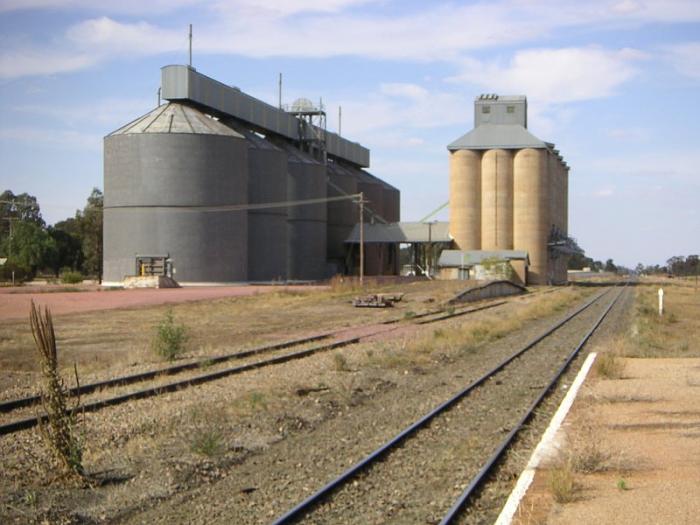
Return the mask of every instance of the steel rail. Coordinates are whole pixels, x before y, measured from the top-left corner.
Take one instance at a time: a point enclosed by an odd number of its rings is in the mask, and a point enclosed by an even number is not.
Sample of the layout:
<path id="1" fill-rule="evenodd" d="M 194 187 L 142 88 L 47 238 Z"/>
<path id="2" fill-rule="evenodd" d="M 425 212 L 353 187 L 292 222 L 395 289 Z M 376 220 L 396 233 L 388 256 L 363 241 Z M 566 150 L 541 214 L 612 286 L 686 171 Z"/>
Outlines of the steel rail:
<path id="1" fill-rule="evenodd" d="M 539 394 L 513 429 L 507 435 L 487 461 L 473 478 L 463 492 L 440 522 L 440 525 L 450 525 L 464 507 L 467 502 L 486 479 L 516 436 L 530 419 L 536 409 L 556 384 L 599 326 L 607 316 L 625 290 L 626 284 L 600 316 L 574 349 L 569 355 L 550 382 Z"/>
<path id="2" fill-rule="evenodd" d="M 330 332 L 263 346 L 239 352 L 206 358 L 189 363 L 169 366 L 158 369 L 86 384 L 70 388 L 67 392 L 69 396 L 75 396 L 91 393 L 103 388 L 126 385 L 149 380 L 162 375 L 173 375 L 184 371 L 196 369 L 231 360 L 238 359 L 283 348 L 312 342 L 331 337 L 334 333 Z M 37 404 L 41 401 L 41 397 L 36 395 L 0 402 L 0 412 L 8 412 L 19 408 Z"/>
<path id="3" fill-rule="evenodd" d="M 392 449 L 396 447 L 418 430 L 424 427 L 434 418 L 445 411 L 501 370 L 510 363 L 584 311 L 610 292 L 613 288 L 609 288 L 595 297 L 532 340 L 524 346 L 446 401 L 436 407 L 354 465 L 345 471 L 291 509 L 273 521 L 271 525 L 282 525 L 290 523 L 295 519 L 300 517 L 336 489 L 365 469 Z"/>
<path id="4" fill-rule="evenodd" d="M 299 359 L 313 354 L 354 344 L 368 337 L 383 333 L 382 329 L 373 332 L 294 352 L 287 354 L 213 372 L 104 399 L 81 405 L 78 410 L 82 412 L 93 412 L 105 407 L 118 405 L 133 400 L 151 397 L 255 369 Z M 172 374 L 183 371 L 200 368 L 205 364 L 211 363 L 214 357 L 187 364 L 162 369 L 86 385 L 80 389 L 80 393 L 92 392 L 103 386 L 121 386 L 153 378 L 161 374 Z M 343 330 L 276 344 L 218 357 L 219 362 L 249 356 L 303 343 L 326 338 L 342 331 Z M 36 416 L 16 420 L 0 425 L 0 436 L 31 428 L 47 417 L 44 413 Z M 498 306 L 507 302 L 507 300 L 457 312 L 428 322 L 436 322 Z M 20 399 L 10 401 L 15 403 L 24 401 Z M 88 392 L 82 388 L 92 388 Z M 129 381 L 124 381 L 131 378 L 139 378 Z M 74 387 L 71 391 L 77 391 Z"/>
<path id="5" fill-rule="evenodd" d="M 103 388 L 122 386 L 153 379 L 159 376 L 174 375 L 185 371 L 197 369 L 232 360 L 241 359 L 255 355 L 266 353 L 288 347 L 295 346 L 325 339 L 347 330 L 347 327 L 340 330 L 331 331 L 311 336 L 284 341 L 247 350 L 200 359 L 190 363 L 180 364 L 120 377 L 85 384 L 68 389 L 68 395 L 73 397 L 92 393 Z M 19 408 L 40 404 L 41 396 L 34 395 L 0 402 L 0 413 L 10 412 Z M 440 321 L 499 306 L 508 302 L 506 301 L 499 301 L 474 308 L 469 308 L 436 318 L 416 322 L 415 324 L 426 324 Z M 384 321 L 378 324 L 385 325 L 425 318 L 434 315 L 444 313 L 443 309 L 420 313 L 409 318 L 401 317 Z"/>

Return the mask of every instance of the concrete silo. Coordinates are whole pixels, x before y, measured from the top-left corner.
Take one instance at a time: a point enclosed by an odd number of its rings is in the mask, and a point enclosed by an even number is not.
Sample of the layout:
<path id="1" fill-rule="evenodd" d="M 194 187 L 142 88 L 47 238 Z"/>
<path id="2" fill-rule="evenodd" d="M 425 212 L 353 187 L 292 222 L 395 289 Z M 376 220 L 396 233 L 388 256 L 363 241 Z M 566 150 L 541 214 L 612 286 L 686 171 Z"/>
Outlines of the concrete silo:
<path id="1" fill-rule="evenodd" d="M 461 149 L 450 153 L 450 169 L 449 180 L 450 210 L 449 220 L 450 224 L 450 233 L 456 245 L 459 250 L 481 250 L 481 152 L 467 149 Z"/>
<path id="2" fill-rule="evenodd" d="M 325 201 L 317 204 L 309 204 L 289 207 L 287 218 L 288 251 L 287 256 L 287 279 L 292 280 L 317 280 L 327 277 L 326 264 L 327 234 L 327 210 Z M 287 187 L 287 201 L 294 201 L 326 198 L 326 167 L 307 154 L 285 143 L 279 143 L 287 153 L 288 170 Z"/>
<path id="3" fill-rule="evenodd" d="M 104 141 L 104 176 L 105 188 L 104 233 L 104 281 L 120 283 L 125 276 L 138 275 L 145 267 L 141 261 L 156 259 L 166 262 L 168 270 L 177 281 L 187 283 L 246 281 L 247 277 L 247 212 L 215 208 L 246 203 L 248 190 L 247 149 L 244 138 L 238 133 L 190 106 L 177 103 L 167 103 L 107 136 Z"/>
<path id="4" fill-rule="evenodd" d="M 287 280 L 287 207 L 271 207 L 260 209 L 252 209 L 248 211 L 248 280 L 255 281 Z M 287 153 L 256 133 L 238 127 L 239 132 L 245 137 L 248 147 L 248 204 L 279 203 L 287 201 L 288 158 Z"/>
<path id="5" fill-rule="evenodd" d="M 485 152 L 482 159 L 481 168 L 481 250 L 513 250 L 513 157 L 510 151 L 502 149 L 493 149 Z"/>
<path id="6" fill-rule="evenodd" d="M 535 283 L 547 283 L 547 273 L 548 241 L 550 229 L 550 218 L 549 207 L 550 197 L 548 179 L 547 150 L 527 148 L 516 152 L 513 165 L 513 245 L 515 250 L 527 250 L 530 260 L 529 281 Z"/>
<path id="7" fill-rule="evenodd" d="M 567 227 L 568 169 L 554 144 L 543 141 L 530 133 L 527 128 L 527 99 L 523 96 L 480 95 L 474 103 L 475 128 L 448 145 L 450 160 L 450 232 L 457 249 L 495 251 L 514 250 L 527 252 L 529 260 L 528 282 L 534 284 L 566 281 L 566 259 L 572 252 Z"/>

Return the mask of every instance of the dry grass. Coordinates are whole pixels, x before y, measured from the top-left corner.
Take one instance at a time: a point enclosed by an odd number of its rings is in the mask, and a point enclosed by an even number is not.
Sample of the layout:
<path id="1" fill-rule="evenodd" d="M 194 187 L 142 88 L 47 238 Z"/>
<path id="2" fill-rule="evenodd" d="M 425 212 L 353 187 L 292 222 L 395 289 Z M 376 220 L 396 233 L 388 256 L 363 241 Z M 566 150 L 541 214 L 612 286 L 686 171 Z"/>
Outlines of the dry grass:
<path id="1" fill-rule="evenodd" d="M 126 367 L 130 372 L 159 365 L 159 358 L 150 351 L 153 326 L 160 322 L 168 309 L 172 309 L 175 319 L 187 326 L 190 343 L 181 358 L 206 357 L 280 340 L 291 336 L 315 333 L 345 325 L 359 325 L 402 316 L 407 309 L 419 312 L 431 308 L 426 300 L 443 301 L 463 285 L 457 282 L 415 282 L 399 284 L 365 284 L 367 292 L 406 292 L 405 299 L 394 308 L 381 310 L 353 308 L 350 303 L 354 283 L 336 284 L 336 290 L 283 290 L 254 295 L 175 304 L 62 315 L 56 336 L 66 363 L 77 363 L 86 381 L 123 372 Z M 13 397 L 28 393 L 39 369 L 33 355 L 33 342 L 30 330 L 24 321 L 7 320 L 0 323 L 0 397 Z M 24 391 L 12 390 L 23 386 Z"/>
<path id="2" fill-rule="evenodd" d="M 47 446 L 50 450 L 61 473 L 61 477 L 83 485 L 86 481 L 86 477 L 82 462 L 83 450 L 76 431 L 76 419 L 74 410 L 69 410 L 66 403 L 67 391 L 63 381 L 58 372 L 58 363 L 57 348 L 52 318 L 48 308 L 42 313 L 32 300 L 31 304 L 30 323 L 32 332 L 39 355 L 43 379 L 43 386 L 41 390 L 42 405 L 46 413 L 46 420 L 39 426 Z"/>
<path id="3" fill-rule="evenodd" d="M 470 319 L 456 326 L 437 328 L 427 334 L 393 344 L 378 345 L 365 363 L 370 366 L 378 366 L 391 369 L 425 365 L 442 356 L 457 356 L 461 353 L 471 353 L 484 345 L 502 338 L 522 328 L 526 323 L 553 315 L 563 310 L 589 292 L 579 289 L 564 289 L 555 294 L 533 297 L 520 304 L 514 303 L 512 311 L 506 316 L 496 313 L 478 313 L 479 319 Z"/>
<path id="4" fill-rule="evenodd" d="M 626 342 L 624 354 L 629 357 L 700 357 L 700 291 L 688 283 L 669 281 L 663 287 L 665 293 L 664 298 L 665 311 L 663 316 L 658 316 L 658 285 L 638 286 L 636 292 L 635 307 L 631 329 L 631 335 Z"/>
<path id="5" fill-rule="evenodd" d="M 624 377 L 625 365 L 621 358 L 611 352 L 607 352 L 598 355 L 595 364 L 595 370 L 598 376 L 607 379 L 620 379 Z"/>
<path id="6" fill-rule="evenodd" d="M 578 497 L 579 487 L 575 480 L 573 468 L 571 464 L 566 461 L 554 466 L 550 469 L 547 482 L 549 491 L 556 502 L 562 504 L 575 501 Z"/>

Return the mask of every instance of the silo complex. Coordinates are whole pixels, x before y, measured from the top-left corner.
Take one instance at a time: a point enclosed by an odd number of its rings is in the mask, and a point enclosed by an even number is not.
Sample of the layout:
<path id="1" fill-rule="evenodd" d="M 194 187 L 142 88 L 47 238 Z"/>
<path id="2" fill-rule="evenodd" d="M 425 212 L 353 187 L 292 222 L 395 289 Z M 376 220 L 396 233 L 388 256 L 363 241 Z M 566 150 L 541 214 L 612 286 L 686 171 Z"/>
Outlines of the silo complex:
<path id="1" fill-rule="evenodd" d="M 359 207 L 349 199 L 362 190 L 372 202 L 370 208 L 380 217 L 386 210 L 398 220 L 400 212 L 399 191 L 362 170 L 369 166 L 369 150 L 313 123 L 307 110 L 323 112 L 322 108 L 304 107 L 304 112 L 274 107 L 185 66 L 162 67 L 161 94 L 167 102 L 104 138 L 104 284 L 119 284 L 128 276 L 169 275 L 182 284 L 226 283 L 248 281 L 312 281 L 351 271 L 351 253 L 346 241 L 359 219 Z M 351 197 L 347 200 L 328 202 L 327 197 Z M 380 264 L 375 273 L 383 273 Z"/>
<path id="2" fill-rule="evenodd" d="M 329 263 L 334 274 L 342 274 L 347 272 L 347 247 L 345 242 L 353 228 L 359 219 L 357 203 L 347 200 L 327 202 L 327 246 Z M 327 191 L 328 197 L 335 197 L 358 194 L 357 178 L 351 171 L 338 162 L 329 161 L 327 167 Z"/>
<path id="3" fill-rule="evenodd" d="M 287 279 L 287 264 L 288 244 L 287 221 L 288 208 L 281 206 L 248 210 L 248 281 L 283 281 Z M 246 138 L 248 149 L 248 178 L 249 204 L 281 203 L 287 201 L 288 158 L 286 152 L 251 131 L 240 129 L 241 134 Z"/>
<path id="4" fill-rule="evenodd" d="M 287 218 L 288 254 L 287 276 L 288 280 L 311 280 L 326 276 L 326 259 L 327 235 L 326 226 L 327 216 L 326 203 L 322 201 L 317 204 L 290 207 Z M 326 198 L 326 167 L 310 156 L 288 145 L 284 145 L 288 164 L 287 201 L 297 201 Z"/>
<path id="5" fill-rule="evenodd" d="M 483 250 L 502 250 L 511 249 L 513 242 L 513 161 L 511 151 L 500 149 L 487 150 L 483 155 L 481 167 L 481 241 Z"/>
<path id="6" fill-rule="evenodd" d="M 549 212 L 551 205 L 549 188 L 547 182 L 548 175 L 546 150 L 528 148 L 517 151 L 514 157 L 513 168 L 514 177 L 513 222 L 513 249 L 527 249 L 530 258 L 529 277 L 530 282 L 537 283 L 547 283 L 547 246 L 549 230 Z"/>
<path id="7" fill-rule="evenodd" d="M 450 232 L 456 246 L 459 250 L 525 250 L 528 254 L 530 263 L 527 280 L 533 284 L 557 283 L 566 282 L 568 227 L 568 167 L 554 145 L 540 140 L 527 130 L 527 102 L 524 96 L 501 97 L 494 95 L 482 95 L 475 100 L 475 128 L 449 145 L 450 167 Z"/>
<path id="8" fill-rule="evenodd" d="M 247 214 L 243 211 L 222 211 L 215 208 L 224 205 L 245 204 L 248 192 L 247 167 L 247 149 L 244 137 L 193 108 L 169 102 L 106 137 L 104 143 L 105 158 L 104 265 L 104 281 L 118 282 L 141 271 L 140 262 L 152 258 L 166 260 L 173 277 L 182 282 L 222 282 L 243 281 L 247 279 Z"/>
<path id="9" fill-rule="evenodd" d="M 463 250 L 479 250 L 481 245 L 481 152 L 469 150 L 457 150 L 450 153 L 450 175 L 449 179 L 450 209 L 450 232 L 458 249 Z"/>

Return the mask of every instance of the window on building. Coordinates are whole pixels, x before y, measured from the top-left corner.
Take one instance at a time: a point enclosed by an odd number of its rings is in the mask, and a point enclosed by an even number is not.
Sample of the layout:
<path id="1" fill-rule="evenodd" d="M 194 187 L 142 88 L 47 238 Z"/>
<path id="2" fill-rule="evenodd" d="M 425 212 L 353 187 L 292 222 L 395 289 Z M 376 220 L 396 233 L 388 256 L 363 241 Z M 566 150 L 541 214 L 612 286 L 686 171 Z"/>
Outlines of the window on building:
<path id="1" fill-rule="evenodd" d="M 483 114 L 487 114 L 490 113 L 490 106 L 482 106 L 482 112 Z"/>
<path id="2" fill-rule="evenodd" d="M 507 113 L 514 113 L 515 111 L 515 106 L 509 105 L 506 109 Z"/>

